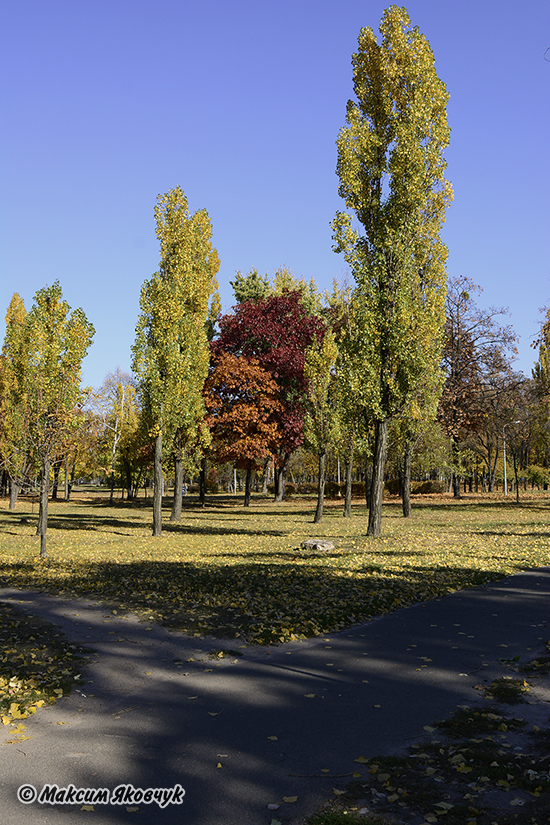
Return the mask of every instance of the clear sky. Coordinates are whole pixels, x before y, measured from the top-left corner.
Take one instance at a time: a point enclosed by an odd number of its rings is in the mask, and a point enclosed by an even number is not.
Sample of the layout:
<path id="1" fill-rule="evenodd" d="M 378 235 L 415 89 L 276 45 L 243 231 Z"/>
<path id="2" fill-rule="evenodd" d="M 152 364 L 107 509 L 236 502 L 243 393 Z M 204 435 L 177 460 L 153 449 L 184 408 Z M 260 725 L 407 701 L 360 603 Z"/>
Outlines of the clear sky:
<path id="1" fill-rule="evenodd" d="M 335 138 L 344 121 L 346 101 L 352 94 L 351 58 L 361 26 L 377 28 L 387 3 L 364 0 L 20 0 L 3 4 L 0 40 L 1 183 L 0 192 L 0 313 L 2 318 L 15 290 L 30 308 L 35 291 L 58 278 L 71 308 L 81 306 L 96 328 L 95 340 L 83 368 L 83 382 L 96 386 L 117 366 L 128 372 L 141 284 L 158 268 L 159 252 L 152 215 L 157 195 L 180 184 L 193 210 L 207 208 L 220 258 L 220 291 L 225 311 L 234 303 L 229 280 L 254 266 L 271 276 L 281 264 L 324 288 L 347 274 L 344 260 L 331 251 L 330 220 L 342 203 L 337 194 Z M 541 319 L 539 308 L 550 303 L 549 148 L 550 128 L 550 5 L 548 0 L 503 3 L 498 0 L 410 0 L 405 7 L 433 48 L 438 73 L 450 92 L 448 117 L 452 132 L 446 159 L 455 195 L 444 230 L 450 276 L 465 275 L 484 288 L 478 305 L 510 307 L 510 321 L 520 336 L 520 356 L 515 366 L 529 374 L 536 355 L 529 346 Z"/>

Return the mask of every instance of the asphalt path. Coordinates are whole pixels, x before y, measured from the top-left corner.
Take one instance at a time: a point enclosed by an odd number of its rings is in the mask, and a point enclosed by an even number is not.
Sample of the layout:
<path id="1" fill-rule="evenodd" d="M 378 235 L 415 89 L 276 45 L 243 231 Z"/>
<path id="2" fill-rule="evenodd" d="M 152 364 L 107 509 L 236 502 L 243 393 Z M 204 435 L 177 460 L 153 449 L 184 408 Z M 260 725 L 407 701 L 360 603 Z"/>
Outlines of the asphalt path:
<path id="1" fill-rule="evenodd" d="M 0 729 L 0 816 L 4 825 L 45 825 L 89 821 L 99 825 L 175 823 L 186 825 L 296 825 L 347 784 L 353 772 L 362 769 L 356 758 L 399 752 L 424 735 L 423 727 L 448 715 L 458 705 L 480 701 L 474 686 L 509 673 L 502 659 L 533 659 L 550 637 L 550 570 L 549 566 L 397 611 L 348 630 L 273 648 L 254 647 L 235 640 L 194 639 L 86 599 L 69 600 L 37 592 L 0 588 L 0 598 L 58 625 L 72 642 L 94 649 L 84 673 L 84 683 L 69 696 L 24 721 L 27 739 L 15 741 L 9 727 Z M 74 804 L 19 802 L 18 788 L 30 784 L 39 796 L 44 788 L 105 789 L 122 804 Z M 182 789 L 166 807 L 134 797 L 132 789 Z M 210 654 L 223 649 L 236 651 L 218 659 Z"/>

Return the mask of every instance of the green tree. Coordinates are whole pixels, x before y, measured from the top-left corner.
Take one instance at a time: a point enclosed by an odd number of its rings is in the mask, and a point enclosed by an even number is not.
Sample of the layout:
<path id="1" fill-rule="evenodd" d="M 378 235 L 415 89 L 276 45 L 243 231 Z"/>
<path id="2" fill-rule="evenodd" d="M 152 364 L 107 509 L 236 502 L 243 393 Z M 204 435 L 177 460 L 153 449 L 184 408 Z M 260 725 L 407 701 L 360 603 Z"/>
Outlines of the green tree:
<path id="1" fill-rule="evenodd" d="M 329 448 L 334 446 L 340 434 L 338 411 L 335 396 L 336 376 L 334 370 L 338 355 L 334 333 L 328 329 L 321 342 L 315 340 L 307 351 L 304 372 L 307 388 L 308 406 L 304 421 L 304 444 L 318 457 L 318 497 L 314 523 L 318 523 L 322 520 L 326 473 L 326 459 Z"/>
<path id="2" fill-rule="evenodd" d="M 80 425 L 79 407 L 85 396 L 80 386 L 81 365 L 93 338 L 94 330 L 81 308 L 71 311 L 67 302 L 63 300 L 61 287 L 57 281 L 52 286 L 43 288 L 36 293 L 33 306 L 26 317 L 23 332 L 26 350 L 26 364 L 23 382 L 28 414 L 26 427 L 30 444 L 40 468 L 40 502 L 37 534 L 41 537 L 41 557 L 46 558 L 46 539 L 50 467 L 52 456 L 61 451 L 69 434 Z"/>
<path id="3" fill-rule="evenodd" d="M 433 54 L 426 38 L 410 22 L 406 10 L 393 5 L 385 11 L 380 27 L 382 39 L 379 45 L 371 27 L 360 30 L 358 51 L 352 59 L 356 100 L 347 102 L 347 123 L 337 138 L 339 191 L 363 231 L 353 229 L 351 212 L 338 212 L 333 222 L 335 251 L 343 252 L 356 280 L 351 321 L 356 324 L 354 367 L 361 375 L 361 391 L 358 404 L 373 423 L 375 436 L 371 506 L 369 513 L 368 535 L 377 536 L 381 531 L 381 510 L 388 423 L 405 405 L 411 393 L 429 370 L 437 368 L 438 359 L 433 360 L 441 341 L 444 316 L 446 250 L 439 233 L 451 195 L 451 186 L 444 178 L 445 162 L 442 154 L 450 139 L 446 116 L 447 90 L 435 71 Z M 428 350 L 420 344 L 428 338 L 437 344 Z"/>
<path id="4" fill-rule="evenodd" d="M 103 428 L 103 447 L 108 450 L 109 458 L 110 482 L 110 501 L 112 504 L 114 492 L 115 470 L 120 442 L 126 436 L 134 432 L 137 426 L 138 414 L 135 383 L 132 377 L 118 369 L 114 372 L 107 375 L 99 392 L 100 412 Z"/>
<path id="5" fill-rule="evenodd" d="M 142 287 L 140 301 L 141 312 L 136 329 L 132 367 L 137 376 L 143 406 L 150 422 L 150 431 L 155 440 L 153 522 L 153 536 L 160 536 L 162 529 L 163 448 L 174 457 L 175 483 L 172 519 L 180 518 L 183 475 L 183 453 L 186 445 L 206 440 L 208 436 L 204 423 L 205 413 L 202 391 L 208 371 L 209 358 L 208 331 L 212 316 L 209 307 L 210 300 L 217 308 L 217 274 L 219 267 L 219 258 L 211 243 L 212 229 L 208 213 L 204 209 L 190 215 L 187 199 L 179 186 L 157 199 L 155 210 L 156 232 L 161 248 L 160 268 Z"/>
<path id="6" fill-rule="evenodd" d="M 269 280 L 267 276 L 261 276 L 256 268 L 252 268 L 246 276 L 241 271 L 237 271 L 236 279 L 229 282 L 233 289 L 236 299 L 239 304 L 249 300 L 256 301 L 267 297 L 271 291 Z"/>
<path id="7" fill-rule="evenodd" d="M 10 509 L 14 509 L 20 489 L 29 469 L 29 450 L 27 428 L 27 407 L 25 381 L 28 354 L 26 344 L 26 312 L 23 300 L 16 292 L 12 298 L 6 314 L 6 332 L 0 360 L 0 452 L 1 460 L 10 480 Z"/>

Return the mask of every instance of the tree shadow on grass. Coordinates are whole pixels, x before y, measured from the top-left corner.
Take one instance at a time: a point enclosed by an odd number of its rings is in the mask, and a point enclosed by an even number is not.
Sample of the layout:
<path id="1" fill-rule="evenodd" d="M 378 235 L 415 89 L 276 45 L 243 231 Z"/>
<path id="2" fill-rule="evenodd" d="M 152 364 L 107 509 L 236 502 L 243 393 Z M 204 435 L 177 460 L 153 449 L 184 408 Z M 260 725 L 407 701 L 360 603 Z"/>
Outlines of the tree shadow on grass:
<path id="1" fill-rule="evenodd" d="M 355 576 L 342 575 L 342 570 L 310 565 L 256 563 L 207 565 L 147 560 L 129 563 L 93 562 L 76 569 L 52 562 L 22 568 L 6 563 L 0 565 L 0 570 L 6 583 L 12 586 L 83 595 L 138 612 L 147 617 L 194 635 L 198 633 L 232 638 L 240 636 L 254 642 L 269 643 L 287 638 L 292 633 L 307 637 L 354 625 L 398 607 L 439 597 L 453 590 L 492 581 L 502 575 L 497 569 L 483 570 L 461 567 L 420 566 L 385 575 L 377 565 L 364 565 Z M 58 568 L 58 579 L 50 574 Z"/>

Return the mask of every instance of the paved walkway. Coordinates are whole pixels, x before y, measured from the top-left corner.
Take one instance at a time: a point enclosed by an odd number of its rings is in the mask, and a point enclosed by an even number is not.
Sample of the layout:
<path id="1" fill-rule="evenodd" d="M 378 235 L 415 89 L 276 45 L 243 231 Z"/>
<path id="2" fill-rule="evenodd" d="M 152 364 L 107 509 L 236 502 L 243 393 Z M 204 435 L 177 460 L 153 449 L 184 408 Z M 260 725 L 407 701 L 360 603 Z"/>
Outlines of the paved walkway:
<path id="1" fill-rule="evenodd" d="M 0 811 L 5 825 L 72 824 L 87 818 L 98 825 L 125 823 L 184 823 L 188 825 L 269 825 L 274 820 L 295 825 L 333 795 L 333 787 L 343 787 L 357 766 L 353 759 L 398 751 L 423 735 L 423 726 L 445 716 L 458 705 L 480 699 L 473 686 L 506 674 L 499 658 L 533 659 L 550 637 L 550 567 L 528 572 L 482 587 L 457 592 L 436 601 L 405 608 L 347 631 L 271 649 L 243 646 L 236 640 L 196 640 L 128 615 L 122 616 L 86 599 L 68 600 L 34 592 L 0 589 L 0 597 L 57 624 L 71 639 L 97 651 L 85 673 L 85 684 L 76 692 L 25 721 L 28 740 L 0 747 Z M 80 805 L 21 804 L 16 797 L 20 784 L 31 784 L 40 792 L 43 786 L 114 789 L 125 783 L 141 788 L 185 788 L 182 804 L 160 808 L 155 804 L 94 805 L 94 812 L 82 811 Z M 213 660 L 208 652 L 230 647 L 243 655 Z M 9 739 L 9 728 L 0 730 L 0 744 Z M 283 797 L 298 797 L 296 802 L 283 802 Z"/>

